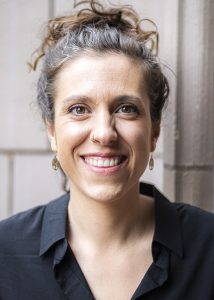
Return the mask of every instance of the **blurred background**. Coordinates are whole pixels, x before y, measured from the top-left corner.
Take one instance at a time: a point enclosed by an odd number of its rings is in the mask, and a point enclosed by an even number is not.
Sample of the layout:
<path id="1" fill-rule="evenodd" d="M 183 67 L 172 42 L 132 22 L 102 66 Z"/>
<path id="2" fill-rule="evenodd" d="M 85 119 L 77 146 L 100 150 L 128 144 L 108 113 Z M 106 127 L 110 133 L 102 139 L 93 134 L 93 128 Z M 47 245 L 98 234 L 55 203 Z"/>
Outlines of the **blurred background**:
<path id="1" fill-rule="evenodd" d="M 163 68 L 170 82 L 171 92 L 168 107 L 164 114 L 161 134 L 157 149 L 154 154 L 155 166 L 153 171 L 147 170 L 141 180 L 153 183 L 173 201 L 185 202 L 199 206 L 207 210 L 213 211 L 214 205 L 214 80 L 214 0 L 149 0 L 121 1 L 111 0 L 111 3 L 130 4 L 138 11 L 143 18 L 150 18 L 157 24 L 160 35 L 160 55 L 161 61 L 172 69 Z M 0 219 L 33 206 L 45 203 L 62 194 L 60 173 L 52 171 L 51 163 L 52 157 L 44 126 L 36 107 L 36 83 L 38 76 L 38 72 L 29 72 L 27 64 L 34 50 L 39 46 L 44 26 L 48 19 L 71 11 L 74 1 L 66 0 L 0 0 Z"/>

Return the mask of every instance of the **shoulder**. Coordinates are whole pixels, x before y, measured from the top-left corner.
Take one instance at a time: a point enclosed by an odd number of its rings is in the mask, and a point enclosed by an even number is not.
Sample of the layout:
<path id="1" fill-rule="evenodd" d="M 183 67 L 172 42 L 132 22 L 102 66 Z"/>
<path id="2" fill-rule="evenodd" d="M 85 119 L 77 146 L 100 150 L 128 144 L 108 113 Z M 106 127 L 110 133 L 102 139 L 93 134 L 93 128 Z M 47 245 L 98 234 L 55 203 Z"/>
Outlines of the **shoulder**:
<path id="1" fill-rule="evenodd" d="M 206 211 L 198 207 L 193 206 L 193 205 L 182 203 L 173 203 L 172 205 L 174 206 L 179 216 L 182 232 L 183 237 L 187 240 L 189 239 L 196 242 L 201 243 L 206 242 L 213 243 L 214 246 L 214 214 L 211 212 Z"/>
<path id="2" fill-rule="evenodd" d="M 187 224 L 189 223 L 193 225 L 194 226 L 200 226 L 198 225 L 205 227 L 205 228 L 211 226 L 209 225 L 214 225 L 214 214 L 211 212 L 206 211 L 200 208 L 189 204 L 183 203 L 172 203 L 175 208 L 177 211 L 182 221 L 182 223 Z"/>
<path id="3" fill-rule="evenodd" d="M 32 229 L 38 226 L 42 218 L 46 205 L 42 205 L 44 206 L 40 206 L 21 212 L 16 214 L 8 218 L 1 221 L 0 222 L 0 237 L 4 236 L 5 234 L 5 230 L 11 230 L 18 231 L 23 230 L 25 231 L 30 229 L 28 228 L 27 230 L 27 224 L 28 226 L 29 224 Z"/>
<path id="4" fill-rule="evenodd" d="M 46 206 L 46 205 L 42 206 L 39 206 L 20 213 L 14 215 L 0 222 L 0 254 L 5 253 L 10 254 L 11 249 L 15 249 L 21 244 L 25 241 L 25 242 L 35 240 L 39 238 L 41 228 L 42 224 L 43 216 Z"/>
<path id="5" fill-rule="evenodd" d="M 61 205 L 57 203 L 60 203 L 65 197 L 63 196 L 52 201 L 45 205 L 38 206 L 34 208 L 30 209 L 14 215 L 4 220 L 0 221 L 0 255 L 4 254 L 11 255 L 20 251 L 23 253 L 23 248 L 30 253 L 32 249 L 32 254 L 38 251 L 40 243 L 41 234 L 46 212 L 54 207 L 58 207 Z"/>

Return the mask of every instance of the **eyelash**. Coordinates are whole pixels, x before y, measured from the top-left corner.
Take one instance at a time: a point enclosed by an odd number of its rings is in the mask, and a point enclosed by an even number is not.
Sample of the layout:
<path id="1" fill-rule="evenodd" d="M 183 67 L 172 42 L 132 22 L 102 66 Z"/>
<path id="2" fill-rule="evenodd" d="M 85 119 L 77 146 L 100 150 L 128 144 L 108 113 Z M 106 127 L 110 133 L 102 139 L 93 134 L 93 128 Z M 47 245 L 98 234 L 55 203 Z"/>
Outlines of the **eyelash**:
<path id="1" fill-rule="evenodd" d="M 115 111 L 116 114 L 121 113 L 128 116 L 129 115 L 138 115 L 140 114 L 140 110 L 139 109 L 136 105 L 132 104 L 121 104 Z M 68 108 L 68 113 L 74 114 L 73 115 L 78 117 L 79 116 L 83 116 L 91 113 L 90 109 L 88 108 L 84 105 L 81 104 L 77 104 L 73 106 Z M 126 109 L 128 108 L 130 110 L 131 108 L 131 112 L 129 111 L 122 111 L 121 112 L 119 111 L 125 108 Z M 84 110 L 82 113 L 81 110 L 79 114 L 77 111 L 77 109 Z"/>
<path id="2" fill-rule="evenodd" d="M 127 112 L 122 111 L 121 113 L 126 114 L 133 114 L 131 115 L 135 114 L 139 114 L 140 112 L 138 108 L 139 107 L 134 106 L 136 105 L 130 104 L 124 104 L 120 106 L 116 111 L 116 113 L 119 113 L 119 110 L 126 108 L 127 110 L 127 108 L 133 110 L 130 112 L 131 111 Z"/>

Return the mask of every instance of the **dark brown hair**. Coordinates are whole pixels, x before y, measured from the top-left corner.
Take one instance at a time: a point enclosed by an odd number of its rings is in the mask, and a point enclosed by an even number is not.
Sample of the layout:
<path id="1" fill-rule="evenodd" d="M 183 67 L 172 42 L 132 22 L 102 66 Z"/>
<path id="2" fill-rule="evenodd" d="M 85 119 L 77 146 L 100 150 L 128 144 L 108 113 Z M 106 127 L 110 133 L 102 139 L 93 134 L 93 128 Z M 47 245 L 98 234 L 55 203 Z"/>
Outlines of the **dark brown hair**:
<path id="1" fill-rule="evenodd" d="M 47 25 L 47 31 L 41 46 L 35 53 L 35 58 L 31 66 L 35 71 L 40 60 L 43 60 L 41 72 L 38 82 L 38 104 L 41 110 L 42 116 L 45 121 L 50 123 L 54 122 L 54 85 L 56 76 L 66 62 L 76 57 L 90 52 L 105 53 L 122 53 L 142 63 L 146 81 L 147 92 L 150 99 L 150 107 L 151 117 L 153 124 L 161 122 L 161 116 L 163 108 L 169 93 L 169 89 L 168 82 L 161 69 L 157 55 L 158 49 L 158 34 L 157 30 L 152 31 L 144 30 L 142 26 L 144 20 L 140 20 L 138 15 L 129 5 L 119 7 L 112 5 L 105 7 L 98 1 L 87 0 L 75 3 L 75 11 L 69 15 L 55 18 L 49 21 Z M 83 9 L 78 9 L 83 5 Z M 156 25 L 149 20 L 154 26 Z"/>

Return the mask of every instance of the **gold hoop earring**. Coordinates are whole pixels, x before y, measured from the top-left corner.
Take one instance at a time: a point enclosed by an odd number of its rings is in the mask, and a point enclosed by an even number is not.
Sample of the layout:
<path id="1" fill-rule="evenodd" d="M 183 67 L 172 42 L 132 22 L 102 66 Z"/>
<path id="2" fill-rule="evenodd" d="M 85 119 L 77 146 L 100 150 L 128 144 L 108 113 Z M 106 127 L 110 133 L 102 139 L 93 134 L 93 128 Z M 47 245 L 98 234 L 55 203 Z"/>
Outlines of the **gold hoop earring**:
<path id="1" fill-rule="evenodd" d="M 150 154 L 149 163 L 149 168 L 150 172 L 152 169 L 153 171 L 154 165 L 153 153 Z"/>
<path id="2" fill-rule="evenodd" d="M 52 167 L 54 171 L 57 171 L 59 169 L 60 165 L 59 161 L 57 157 L 57 156 L 56 154 L 52 160 Z"/>

